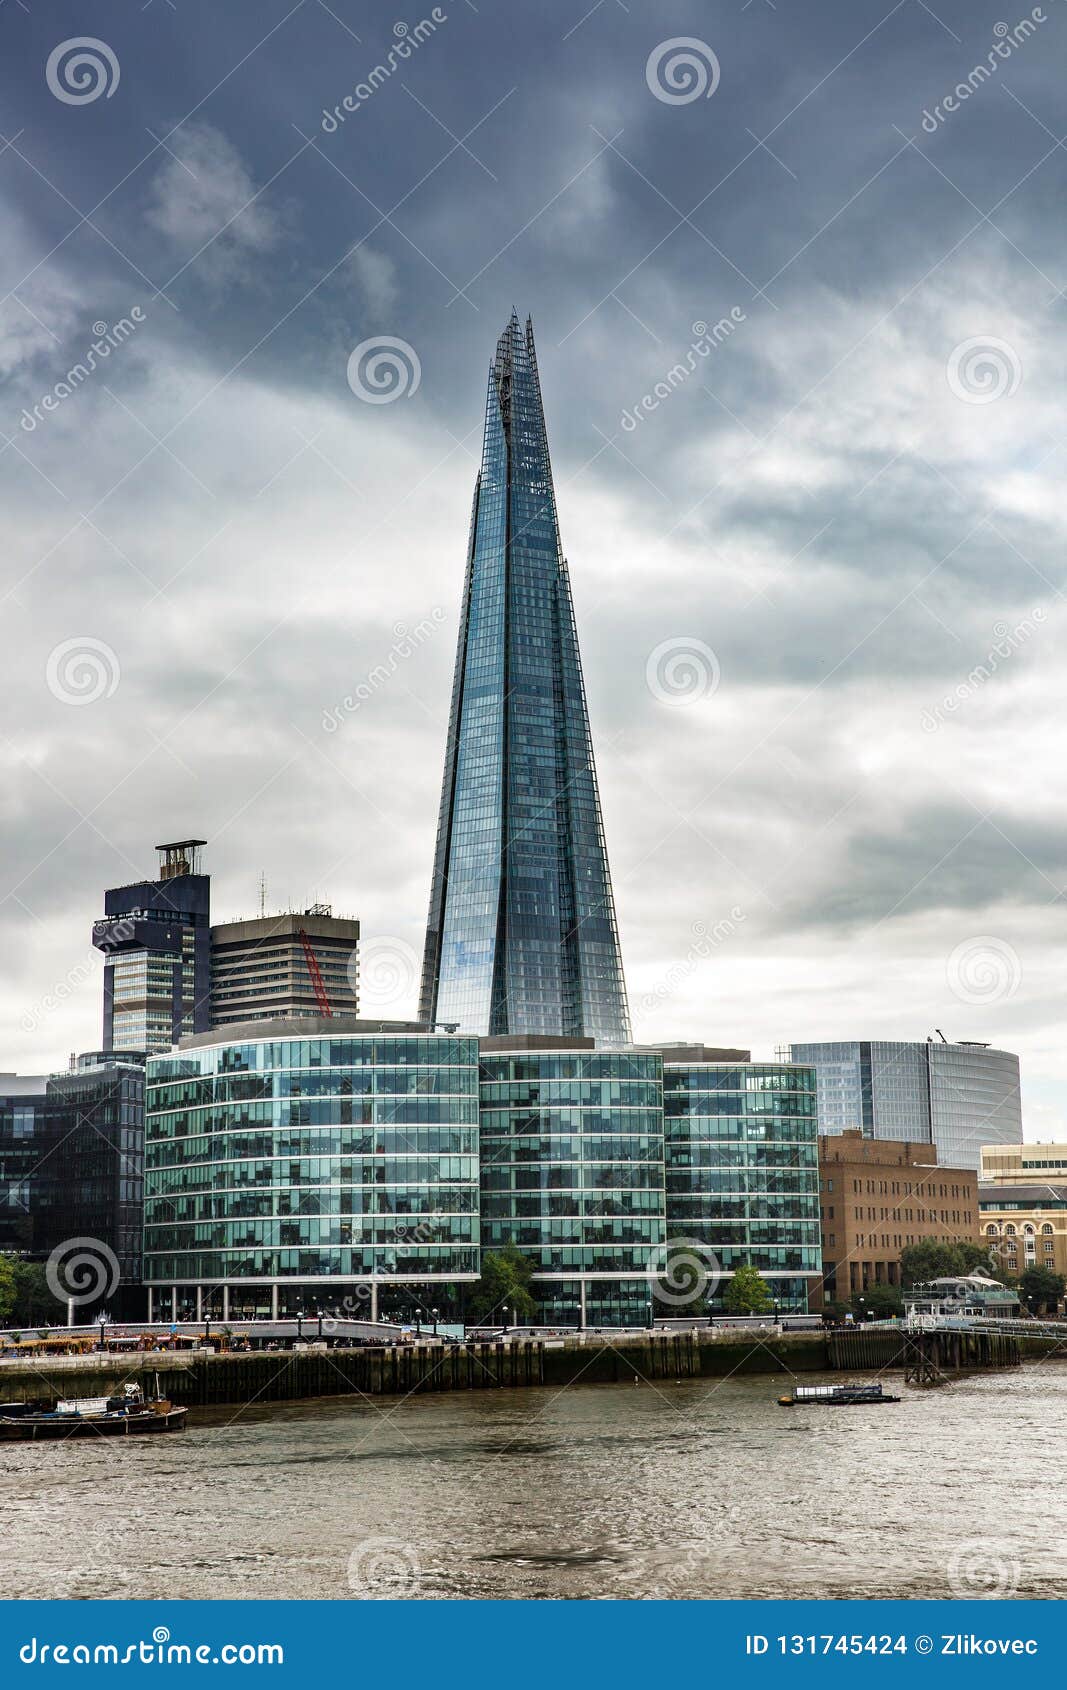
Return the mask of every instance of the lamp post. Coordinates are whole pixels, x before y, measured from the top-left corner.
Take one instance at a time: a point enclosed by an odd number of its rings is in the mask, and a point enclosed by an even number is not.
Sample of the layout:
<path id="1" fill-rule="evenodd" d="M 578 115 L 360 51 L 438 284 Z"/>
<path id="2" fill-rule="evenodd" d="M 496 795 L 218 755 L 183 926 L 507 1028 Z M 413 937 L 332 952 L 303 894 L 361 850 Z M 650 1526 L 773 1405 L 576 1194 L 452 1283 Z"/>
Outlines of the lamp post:
<path id="1" fill-rule="evenodd" d="M 439 1309 L 435 1307 L 430 1311 L 433 1321 L 433 1334 L 435 1338 L 438 1334 L 438 1327 Z"/>
<path id="2" fill-rule="evenodd" d="M 302 1307 L 298 1310 L 297 1317 L 297 1340 L 302 1342 L 302 1332 L 303 1312 Z"/>
<path id="3" fill-rule="evenodd" d="M 99 1322 L 100 1334 L 98 1349 L 102 1353 L 106 1352 L 106 1320 L 102 1317 Z"/>

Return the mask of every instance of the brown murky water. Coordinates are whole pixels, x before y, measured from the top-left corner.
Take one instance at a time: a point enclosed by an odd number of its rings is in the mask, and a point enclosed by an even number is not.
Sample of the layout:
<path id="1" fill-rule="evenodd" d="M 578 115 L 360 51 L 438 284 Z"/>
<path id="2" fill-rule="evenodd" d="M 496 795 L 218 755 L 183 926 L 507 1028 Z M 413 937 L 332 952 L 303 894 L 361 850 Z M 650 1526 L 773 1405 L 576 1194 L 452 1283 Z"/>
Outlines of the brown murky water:
<path id="1" fill-rule="evenodd" d="M 0 1587 L 6 1597 L 332 1598 L 935 1597 L 982 1594 L 1050 1598 L 1067 1593 L 1067 1360 L 953 1384 L 935 1392 L 906 1392 L 898 1407 L 784 1410 L 775 1405 L 780 1383 L 772 1378 L 447 1395 L 370 1403 L 346 1400 L 194 1413 L 187 1433 L 163 1438 L 0 1447 Z"/>

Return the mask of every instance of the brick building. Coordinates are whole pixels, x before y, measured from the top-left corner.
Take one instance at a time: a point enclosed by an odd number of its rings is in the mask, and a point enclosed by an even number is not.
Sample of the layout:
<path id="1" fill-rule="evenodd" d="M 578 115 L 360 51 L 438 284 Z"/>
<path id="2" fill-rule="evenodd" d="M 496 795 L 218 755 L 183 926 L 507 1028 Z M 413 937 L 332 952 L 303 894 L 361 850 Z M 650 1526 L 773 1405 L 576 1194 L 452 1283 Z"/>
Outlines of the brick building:
<path id="1" fill-rule="evenodd" d="M 972 1170 L 938 1165 L 934 1148 L 928 1143 L 871 1140 L 855 1129 L 832 1136 L 820 1135 L 818 1141 L 824 1301 L 848 1301 L 873 1284 L 900 1285 L 900 1253 L 905 1246 L 929 1239 L 976 1241 L 979 1237 L 977 1174 Z"/>

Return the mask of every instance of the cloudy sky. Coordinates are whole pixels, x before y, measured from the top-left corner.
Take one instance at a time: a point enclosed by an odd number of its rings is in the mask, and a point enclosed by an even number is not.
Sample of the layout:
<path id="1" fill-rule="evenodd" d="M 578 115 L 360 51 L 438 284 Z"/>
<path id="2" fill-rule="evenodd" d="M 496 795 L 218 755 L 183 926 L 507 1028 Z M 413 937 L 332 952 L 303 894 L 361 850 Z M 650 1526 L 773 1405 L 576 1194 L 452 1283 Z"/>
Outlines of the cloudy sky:
<path id="1" fill-rule="evenodd" d="M 2 1068 L 36 1071 L 99 1042 L 101 968 L 88 939 L 105 888 L 152 872 L 156 840 L 204 836 L 218 918 L 273 908 L 323 899 L 364 922 L 368 1003 L 395 1016 L 414 1012 L 469 512 L 489 356 L 512 305 L 535 321 L 565 547 L 571 566 L 636 1035 L 746 1044 L 765 1056 L 792 1038 L 948 1036 L 992 1041 L 1022 1053 L 1027 1136 L 1067 1131 L 1060 986 L 1064 970 L 1063 629 L 1064 111 L 1063 0 L 1010 12 L 997 0 L 666 0 L 458 0 L 410 14 L 348 0 L 156 0 L 49 8 L 11 2 L 0 12 L 3 576 Z"/>

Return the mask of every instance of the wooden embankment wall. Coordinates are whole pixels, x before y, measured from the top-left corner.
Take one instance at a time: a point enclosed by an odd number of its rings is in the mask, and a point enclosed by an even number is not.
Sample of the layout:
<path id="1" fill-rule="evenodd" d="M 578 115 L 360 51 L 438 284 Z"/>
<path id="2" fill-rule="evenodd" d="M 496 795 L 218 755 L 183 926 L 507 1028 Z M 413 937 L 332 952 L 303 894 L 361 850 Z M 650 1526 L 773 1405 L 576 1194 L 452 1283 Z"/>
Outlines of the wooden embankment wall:
<path id="1" fill-rule="evenodd" d="M 126 1380 L 139 1379 L 150 1392 L 158 1375 L 160 1391 L 175 1403 L 190 1407 L 287 1401 L 352 1394 L 402 1397 L 415 1393 L 625 1382 L 637 1379 L 667 1381 L 752 1374 L 784 1376 L 830 1370 L 852 1373 L 903 1368 L 914 1362 L 914 1340 L 898 1329 L 854 1329 L 786 1334 L 721 1330 L 582 1338 L 553 1343 L 536 1340 L 462 1346 L 411 1345 L 286 1352 L 238 1352 L 117 1355 L 84 1364 L 5 1364 L 0 1370 L 0 1400 L 17 1401 L 53 1397 L 96 1397 L 119 1389 Z M 945 1343 L 931 1347 L 932 1363 L 945 1371 L 1017 1365 L 1018 1342 L 1004 1334 L 926 1334 Z"/>

